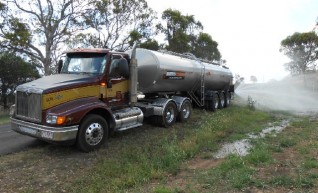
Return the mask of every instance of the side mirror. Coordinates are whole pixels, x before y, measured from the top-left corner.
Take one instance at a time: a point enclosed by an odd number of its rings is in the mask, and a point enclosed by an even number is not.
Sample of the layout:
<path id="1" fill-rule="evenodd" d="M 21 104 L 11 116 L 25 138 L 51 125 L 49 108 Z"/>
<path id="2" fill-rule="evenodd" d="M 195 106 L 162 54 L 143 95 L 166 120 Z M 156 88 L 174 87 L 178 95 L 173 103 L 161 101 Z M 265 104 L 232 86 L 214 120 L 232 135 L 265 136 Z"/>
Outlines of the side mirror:
<path id="1" fill-rule="evenodd" d="M 60 74 L 63 64 L 63 60 L 59 60 L 58 63 L 58 73 Z"/>

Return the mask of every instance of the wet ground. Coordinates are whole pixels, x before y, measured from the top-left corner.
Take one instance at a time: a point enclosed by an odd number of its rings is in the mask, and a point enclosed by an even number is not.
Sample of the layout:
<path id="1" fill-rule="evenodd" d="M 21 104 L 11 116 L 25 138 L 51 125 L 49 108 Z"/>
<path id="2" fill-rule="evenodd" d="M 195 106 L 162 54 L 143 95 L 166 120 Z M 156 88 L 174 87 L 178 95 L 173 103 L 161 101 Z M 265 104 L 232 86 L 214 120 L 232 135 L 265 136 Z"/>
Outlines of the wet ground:
<path id="1" fill-rule="evenodd" d="M 264 137 L 268 135 L 275 135 L 280 132 L 288 126 L 289 122 L 290 121 L 285 120 L 280 123 L 274 123 L 270 125 L 270 126 L 264 129 L 259 133 L 255 134 L 248 134 L 246 139 L 235 141 L 231 143 L 227 143 L 222 145 L 221 149 L 214 154 L 214 158 L 219 159 L 225 158 L 226 157 L 232 154 L 235 154 L 241 156 L 246 156 L 249 152 L 249 150 L 253 147 L 251 143 L 251 139 L 263 138 Z"/>

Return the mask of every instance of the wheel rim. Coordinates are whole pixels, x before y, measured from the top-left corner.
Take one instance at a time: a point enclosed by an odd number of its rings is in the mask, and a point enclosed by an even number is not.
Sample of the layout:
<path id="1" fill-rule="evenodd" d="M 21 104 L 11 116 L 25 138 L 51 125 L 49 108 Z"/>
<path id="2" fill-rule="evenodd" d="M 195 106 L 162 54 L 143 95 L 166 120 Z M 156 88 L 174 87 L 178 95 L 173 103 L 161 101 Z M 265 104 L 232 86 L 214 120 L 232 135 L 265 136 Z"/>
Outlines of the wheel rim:
<path id="1" fill-rule="evenodd" d="M 229 96 L 227 96 L 226 101 L 227 101 L 227 105 L 230 104 L 230 100 Z"/>
<path id="2" fill-rule="evenodd" d="M 101 142 L 104 134 L 103 127 L 98 123 L 92 123 L 87 127 L 86 132 L 85 139 L 88 144 L 93 146 L 96 145 Z"/>
<path id="3" fill-rule="evenodd" d="M 171 107 L 169 107 L 166 112 L 166 116 L 165 117 L 168 124 L 171 124 L 169 123 L 173 122 L 175 116 L 174 113 L 174 109 Z"/>
<path id="4" fill-rule="evenodd" d="M 184 108 L 182 110 L 182 114 L 185 119 L 187 119 L 190 115 L 190 108 L 189 104 L 185 103 Z"/>
<path id="5" fill-rule="evenodd" d="M 225 102 L 224 98 L 224 94 L 221 94 L 221 100 L 220 98 L 221 106 L 222 107 L 223 107 Z"/>
<path id="6" fill-rule="evenodd" d="M 214 104 L 215 109 L 219 108 L 218 107 L 218 101 L 216 100 L 215 99 Z"/>

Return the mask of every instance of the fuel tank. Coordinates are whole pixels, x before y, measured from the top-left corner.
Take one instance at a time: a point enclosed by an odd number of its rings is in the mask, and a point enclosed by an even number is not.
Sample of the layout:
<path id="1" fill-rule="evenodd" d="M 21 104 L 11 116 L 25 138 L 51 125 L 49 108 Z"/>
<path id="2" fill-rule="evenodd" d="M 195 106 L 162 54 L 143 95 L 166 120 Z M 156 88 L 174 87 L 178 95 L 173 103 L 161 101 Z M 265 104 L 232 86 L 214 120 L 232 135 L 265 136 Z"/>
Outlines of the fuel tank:
<path id="1" fill-rule="evenodd" d="M 201 81 L 204 81 L 205 90 L 227 90 L 232 83 L 232 72 L 227 68 L 218 65 L 202 62 L 194 58 L 190 59 L 192 57 L 186 57 L 175 55 L 168 53 L 160 52 L 144 49 L 136 49 L 136 57 L 138 65 L 138 91 L 144 93 L 148 93 L 186 91 L 196 91 L 201 89 Z M 130 50 L 126 53 L 131 54 Z"/>

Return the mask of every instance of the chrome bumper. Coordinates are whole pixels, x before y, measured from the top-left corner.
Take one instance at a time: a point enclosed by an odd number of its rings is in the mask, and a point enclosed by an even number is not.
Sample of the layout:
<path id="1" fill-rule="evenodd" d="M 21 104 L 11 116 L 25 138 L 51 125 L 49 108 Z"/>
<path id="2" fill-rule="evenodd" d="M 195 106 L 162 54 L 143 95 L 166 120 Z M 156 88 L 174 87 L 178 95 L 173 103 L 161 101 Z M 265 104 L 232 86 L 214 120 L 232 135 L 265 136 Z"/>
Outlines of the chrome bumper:
<path id="1" fill-rule="evenodd" d="M 75 140 L 77 135 L 78 129 L 78 125 L 66 127 L 51 127 L 37 124 L 24 121 L 13 118 L 11 118 L 11 129 L 19 133 L 40 139 L 45 140 L 47 140 L 57 142 Z"/>

